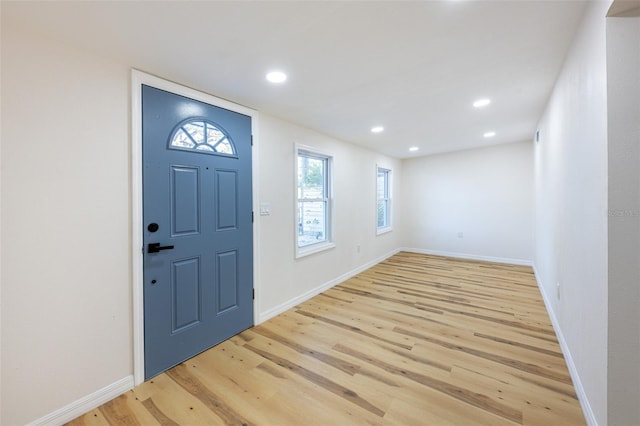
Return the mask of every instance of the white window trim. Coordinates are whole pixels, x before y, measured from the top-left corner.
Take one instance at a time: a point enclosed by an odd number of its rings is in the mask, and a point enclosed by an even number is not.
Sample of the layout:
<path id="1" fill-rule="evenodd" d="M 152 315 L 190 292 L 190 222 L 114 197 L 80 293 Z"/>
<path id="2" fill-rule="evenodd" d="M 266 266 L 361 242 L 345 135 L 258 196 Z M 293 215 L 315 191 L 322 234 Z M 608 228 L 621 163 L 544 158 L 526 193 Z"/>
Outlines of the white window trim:
<path id="1" fill-rule="evenodd" d="M 294 155 L 294 236 L 295 258 L 298 259 L 327 250 L 334 248 L 336 246 L 333 239 L 334 221 L 334 198 L 333 181 L 334 159 L 333 155 L 331 154 L 306 145 L 296 144 Z M 327 221 L 327 236 L 326 241 L 302 247 L 298 247 L 298 225 L 299 221 L 298 198 L 298 156 L 300 152 L 307 153 L 321 157 L 326 157 L 328 160 L 328 167 L 327 186 L 328 192 Z"/>
<path id="2" fill-rule="evenodd" d="M 376 235 L 381 235 L 393 231 L 393 202 L 392 195 L 393 197 L 392 186 L 392 179 L 393 171 L 390 167 L 386 167 L 381 165 L 376 165 L 375 182 L 375 213 Z M 378 221 L 377 212 L 378 197 L 377 196 L 377 180 L 378 174 L 380 170 L 387 171 L 388 173 L 387 187 L 388 193 L 388 226 L 378 227 L 377 225 Z"/>

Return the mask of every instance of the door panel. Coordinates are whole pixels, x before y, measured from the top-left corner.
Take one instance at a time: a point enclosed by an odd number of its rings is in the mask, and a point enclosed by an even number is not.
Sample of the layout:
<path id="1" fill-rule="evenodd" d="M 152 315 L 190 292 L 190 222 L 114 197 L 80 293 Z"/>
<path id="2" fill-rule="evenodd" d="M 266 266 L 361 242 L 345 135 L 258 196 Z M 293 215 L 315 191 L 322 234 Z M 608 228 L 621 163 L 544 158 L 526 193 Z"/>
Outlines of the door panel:
<path id="1" fill-rule="evenodd" d="M 217 198 L 216 202 L 217 224 L 217 230 L 229 230 L 237 228 L 237 209 L 239 194 L 238 195 L 237 175 L 236 171 L 219 170 L 216 173 L 216 180 Z"/>
<path id="2" fill-rule="evenodd" d="M 171 166 L 171 182 L 170 186 L 172 194 L 171 198 L 172 236 L 191 235 L 198 233 L 200 220 L 199 195 L 200 191 L 199 184 L 199 169 L 194 167 Z"/>
<path id="3" fill-rule="evenodd" d="M 144 265 L 145 379 L 149 378 L 232 336 L 253 325 L 253 257 L 251 165 L 251 117 L 144 85 L 142 89 Z"/>
<path id="4" fill-rule="evenodd" d="M 217 279 L 218 299 L 218 314 L 238 306 L 238 294 L 239 290 L 238 275 L 238 252 L 233 250 L 217 254 L 217 265 L 218 275 Z"/>
<path id="5" fill-rule="evenodd" d="M 175 333 L 189 326 L 199 323 L 201 320 L 201 308 L 202 304 L 200 283 L 200 257 L 176 261 L 172 263 L 172 277 L 171 284 L 173 323 L 171 333 Z"/>

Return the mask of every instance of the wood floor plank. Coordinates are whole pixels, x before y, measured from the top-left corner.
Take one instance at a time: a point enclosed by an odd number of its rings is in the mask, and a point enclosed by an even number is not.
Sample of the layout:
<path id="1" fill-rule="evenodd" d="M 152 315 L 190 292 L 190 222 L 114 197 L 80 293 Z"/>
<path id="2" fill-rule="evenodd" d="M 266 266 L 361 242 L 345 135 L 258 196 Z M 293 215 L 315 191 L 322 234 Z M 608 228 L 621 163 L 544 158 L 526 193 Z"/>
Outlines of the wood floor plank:
<path id="1" fill-rule="evenodd" d="M 107 421 L 111 424 L 114 424 L 126 426 L 137 426 L 141 424 L 132 411 L 125 402 L 122 396 L 121 396 L 106 403 L 99 408 L 99 410 Z"/>
<path id="2" fill-rule="evenodd" d="M 270 361 L 286 369 L 295 373 L 317 385 L 339 396 L 340 396 L 372 413 L 381 417 L 385 414 L 383 411 L 361 397 L 355 392 L 329 379 L 290 361 L 284 358 L 279 357 L 272 353 L 247 345 L 249 349 L 261 355 Z"/>
<path id="3" fill-rule="evenodd" d="M 412 371 L 378 360 L 371 356 L 349 348 L 342 345 L 337 345 L 336 350 L 353 356 L 379 368 L 393 375 L 399 376 L 416 382 L 456 399 L 462 401 L 496 415 L 514 421 L 518 423 L 522 423 L 522 415 L 521 411 L 511 408 L 480 393 L 471 392 L 467 389 L 453 385 L 447 382 L 433 378 L 433 377 Z"/>
<path id="4" fill-rule="evenodd" d="M 141 403 L 160 425 L 165 426 L 177 426 L 178 424 L 166 415 L 155 403 L 152 398 L 148 398 Z"/>
<path id="5" fill-rule="evenodd" d="M 198 355 L 69 423 L 74 426 L 89 425 L 303 425 L 524 425 L 585 425 L 585 420 L 562 353 L 530 267 L 401 252 L 309 300 Z"/>
<path id="6" fill-rule="evenodd" d="M 88 412 L 84 415 L 73 420 L 66 425 L 73 426 L 109 426 L 109 422 L 104 417 L 98 408 L 97 408 Z"/>
<path id="7" fill-rule="evenodd" d="M 216 412 L 211 410 L 210 405 L 197 396 L 191 394 L 182 386 L 166 374 L 162 374 L 152 379 L 152 385 L 157 387 L 152 391 L 152 396 L 145 399 L 138 399 L 143 403 L 149 399 L 152 399 L 155 406 L 161 411 L 164 416 L 181 425 L 223 425 L 224 423 L 220 415 Z M 149 406 L 144 408 L 148 410 Z"/>
<path id="8" fill-rule="evenodd" d="M 406 388 L 398 397 L 393 399 L 392 403 L 385 417 L 385 425 L 429 425 L 438 426 L 451 424 L 459 426 L 474 425 L 511 426 L 520 424 L 492 414 L 483 410 L 467 410 L 468 404 L 435 391 L 427 392 L 413 388 Z"/>
<path id="9" fill-rule="evenodd" d="M 388 338 L 382 337 L 378 334 L 369 332 L 357 326 L 352 325 L 346 322 L 336 320 L 324 315 L 319 315 L 314 313 L 309 310 L 297 309 L 296 313 L 324 322 L 331 325 L 365 337 L 370 339 L 377 340 L 405 349 L 410 350 L 412 346 Z"/>
<path id="10" fill-rule="evenodd" d="M 276 341 L 288 347 L 293 349 L 302 354 L 310 356 L 319 361 L 325 363 L 350 375 L 354 375 L 358 371 L 359 367 L 358 365 L 339 358 L 325 352 L 320 351 L 316 349 L 312 349 L 276 333 L 270 330 L 266 327 L 255 327 L 253 331 L 263 336 Z"/>
<path id="11" fill-rule="evenodd" d="M 234 410 L 225 403 L 222 397 L 203 384 L 193 375 L 188 373 L 188 367 L 183 363 L 171 369 L 166 372 L 167 376 L 184 388 L 188 393 L 197 398 L 222 420 L 226 425 L 248 425 L 252 424 L 239 412 Z"/>

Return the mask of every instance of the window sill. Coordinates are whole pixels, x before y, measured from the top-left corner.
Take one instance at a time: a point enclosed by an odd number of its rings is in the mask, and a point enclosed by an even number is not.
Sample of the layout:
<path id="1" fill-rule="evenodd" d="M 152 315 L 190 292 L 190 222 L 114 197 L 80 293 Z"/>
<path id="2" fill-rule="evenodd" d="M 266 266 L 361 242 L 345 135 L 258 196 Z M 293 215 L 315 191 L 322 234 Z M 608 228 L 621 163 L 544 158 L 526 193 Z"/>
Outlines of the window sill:
<path id="1" fill-rule="evenodd" d="M 334 248 L 336 245 L 332 242 L 325 242 L 316 244 L 315 244 L 301 248 L 296 248 L 296 256 L 295 254 L 296 259 L 304 257 Z"/>
<path id="2" fill-rule="evenodd" d="M 393 228 L 390 226 L 382 228 L 377 228 L 376 235 L 380 235 L 385 234 L 389 232 L 393 231 Z"/>

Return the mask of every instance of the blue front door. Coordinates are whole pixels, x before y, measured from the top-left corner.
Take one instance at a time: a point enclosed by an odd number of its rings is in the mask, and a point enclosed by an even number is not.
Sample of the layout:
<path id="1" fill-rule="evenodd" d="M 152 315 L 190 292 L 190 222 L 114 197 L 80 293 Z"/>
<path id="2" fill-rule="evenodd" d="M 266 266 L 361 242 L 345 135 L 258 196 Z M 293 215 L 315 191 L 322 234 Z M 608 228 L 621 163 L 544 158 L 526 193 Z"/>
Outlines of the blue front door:
<path id="1" fill-rule="evenodd" d="M 253 325 L 253 287 L 251 153 L 251 117 L 155 88 L 142 85 L 143 195 L 145 379 L 148 379 Z"/>

